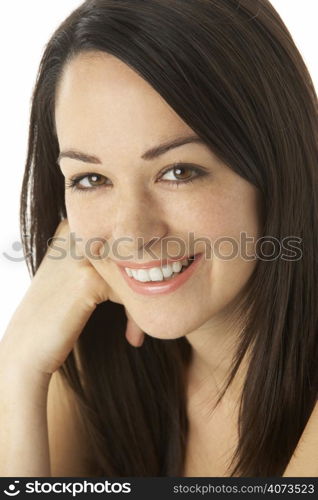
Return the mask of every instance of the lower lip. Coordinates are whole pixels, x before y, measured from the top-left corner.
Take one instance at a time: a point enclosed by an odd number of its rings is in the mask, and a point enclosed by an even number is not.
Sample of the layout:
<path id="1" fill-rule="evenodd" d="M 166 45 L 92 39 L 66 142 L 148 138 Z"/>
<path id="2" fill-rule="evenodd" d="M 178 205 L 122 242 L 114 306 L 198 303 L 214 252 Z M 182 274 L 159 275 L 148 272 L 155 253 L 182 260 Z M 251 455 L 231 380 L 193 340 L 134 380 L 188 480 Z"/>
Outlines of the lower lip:
<path id="1" fill-rule="evenodd" d="M 200 263 L 203 255 L 203 253 L 197 255 L 194 261 L 181 273 L 167 281 L 147 282 L 140 282 L 131 277 L 128 276 L 124 268 L 120 266 L 118 266 L 123 275 L 124 278 L 132 290 L 138 293 L 146 295 L 160 294 L 164 294 L 169 293 L 174 291 L 184 284 L 192 275 L 196 270 Z"/>

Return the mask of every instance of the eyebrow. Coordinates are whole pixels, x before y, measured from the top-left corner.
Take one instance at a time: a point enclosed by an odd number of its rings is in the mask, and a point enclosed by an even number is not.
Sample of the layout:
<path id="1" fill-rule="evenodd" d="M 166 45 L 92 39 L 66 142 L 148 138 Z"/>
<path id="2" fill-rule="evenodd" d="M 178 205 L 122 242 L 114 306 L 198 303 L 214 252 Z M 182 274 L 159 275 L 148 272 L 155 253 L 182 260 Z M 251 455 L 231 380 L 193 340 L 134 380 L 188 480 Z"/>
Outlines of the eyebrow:
<path id="1" fill-rule="evenodd" d="M 191 135 L 189 136 L 181 137 L 173 139 L 152 148 L 142 154 L 141 159 L 146 160 L 151 160 L 156 158 L 162 155 L 171 150 L 189 143 L 201 143 L 206 145 L 205 141 L 199 137 L 195 135 Z M 86 154 L 74 149 L 71 149 L 61 152 L 57 160 L 58 165 L 62 158 L 69 158 L 81 161 L 87 163 L 98 164 L 102 164 L 101 160 L 95 156 Z"/>

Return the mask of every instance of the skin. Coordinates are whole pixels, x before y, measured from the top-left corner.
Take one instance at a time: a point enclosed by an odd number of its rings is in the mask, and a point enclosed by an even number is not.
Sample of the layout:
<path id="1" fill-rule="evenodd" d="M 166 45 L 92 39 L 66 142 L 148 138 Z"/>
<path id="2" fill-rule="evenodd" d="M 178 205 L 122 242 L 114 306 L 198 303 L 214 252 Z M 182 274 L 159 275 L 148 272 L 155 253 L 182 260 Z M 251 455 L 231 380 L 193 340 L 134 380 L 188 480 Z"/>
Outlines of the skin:
<path id="1" fill-rule="evenodd" d="M 195 133 L 147 82 L 121 61 L 108 54 L 96 52 L 79 55 L 65 67 L 57 92 L 55 119 L 60 151 L 74 149 L 99 158 L 102 164 L 91 164 L 68 158 L 60 159 L 60 168 L 68 184 L 73 176 L 90 173 L 102 176 L 96 184 L 101 186 L 93 191 L 73 191 L 67 187 L 65 194 L 66 209 L 70 227 L 82 241 L 83 248 L 90 238 L 107 238 L 110 250 L 107 256 L 99 260 L 92 258 L 90 262 L 111 287 L 118 302 L 124 304 L 130 321 L 127 336 L 133 345 L 141 345 L 143 340 L 141 331 L 160 339 L 173 339 L 185 336 L 192 346 L 194 355 L 189 375 L 189 412 L 193 423 L 204 421 L 208 426 L 206 432 L 213 430 L 215 424 L 220 434 L 221 422 L 214 423 L 210 411 L 218 390 L 224 381 L 231 361 L 238 332 L 228 320 L 225 313 L 254 270 L 257 261 L 243 259 L 240 255 L 230 260 L 214 255 L 212 259 L 204 258 L 192 278 L 171 294 L 147 296 L 138 294 L 129 288 L 113 260 L 119 257 L 114 255 L 112 243 L 123 237 L 129 237 L 130 241 L 123 241 L 119 247 L 120 257 L 136 262 L 147 262 L 154 259 L 151 255 L 138 256 L 138 236 L 146 243 L 154 237 L 159 238 L 151 248 L 158 259 L 168 256 L 160 247 L 163 238 L 177 237 L 185 242 L 185 252 L 180 254 L 180 248 L 172 243 L 168 250 L 170 258 L 205 251 L 207 246 L 200 241 L 195 248 L 188 246 L 188 233 L 194 232 L 197 239 L 206 238 L 213 244 L 218 238 L 226 236 L 239 240 L 242 231 L 256 239 L 260 234 L 261 203 L 257 189 L 220 161 L 206 145 L 197 143 L 189 144 L 174 149 L 151 161 L 140 159 L 147 149 L 177 137 Z M 247 364 L 243 362 L 242 367 L 218 411 L 234 425 L 236 404 L 239 398 Z M 178 161 L 194 164 L 204 169 L 208 175 L 196 179 L 191 183 L 175 186 L 164 180 L 178 180 L 178 175 L 172 170 L 162 173 Z M 93 248 L 94 255 L 103 255 L 104 247 L 98 244 Z M 228 255 L 233 248 L 225 243 L 221 248 L 222 255 Z M 94 186 L 93 181 L 86 178 L 80 182 L 83 187 Z M 187 169 L 183 177 L 187 178 L 196 175 Z M 247 253 L 253 256 L 254 244 L 247 247 Z"/>
<path id="2" fill-rule="evenodd" d="M 56 125 L 60 150 L 75 148 L 102 159 L 102 165 L 85 164 L 77 160 L 65 158 L 60 161 L 60 168 L 67 181 L 73 176 L 88 172 L 104 175 L 112 184 L 91 192 L 73 192 L 66 188 L 65 200 L 70 227 L 83 241 L 83 245 L 91 238 L 106 238 L 110 245 L 122 237 L 143 238 L 146 243 L 154 237 L 178 237 L 187 244 L 189 232 L 195 232 L 196 238 L 206 237 L 211 241 L 224 235 L 238 238 L 241 230 L 255 236 L 258 232 L 257 209 L 257 193 L 255 188 L 219 161 L 206 145 L 189 144 L 173 150 L 152 161 L 140 160 L 141 155 L 145 150 L 166 140 L 193 132 L 146 82 L 120 61 L 106 54 L 79 55 L 67 66 L 59 87 L 56 108 Z M 219 259 L 205 260 L 191 281 L 175 292 L 167 295 L 143 296 L 135 293 L 127 286 L 110 255 L 101 261 L 91 259 L 92 263 L 120 298 L 131 315 L 143 330 L 156 338 L 177 338 L 206 328 L 213 318 L 220 317 L 223 309 L 235 297 L 253 270 L 256 261 L 246 262 L 239 258 L 228 261 Z M 161 172 L 175 161 L 191 162 L 208 170 L 208 176 L 177 188 L 164 182 L 155 182 Z M 146 262 L 153 259 L 146 254 L 138 260 L 135 240 L 120 244 L 121 256 L 137 262 Z M 159 242 L 151 248 L 158 258 L 162 257 Z M 169 328 L 162 329 L 162 315 L 169 319 Z M 170 245 L 168 250 L 171 257 L 178 255 L 179 245 L 174 250 Z M 203 297 L 197 307 L 191 307 L 196 296 Z M 171 172 L 164 176 L 176 181 L 176 176 Z M 205 245 L 198 244 L 195 251 L 204 251 Z M 193 247 L 185 250 L 186 255 L 192 253 Z"/>

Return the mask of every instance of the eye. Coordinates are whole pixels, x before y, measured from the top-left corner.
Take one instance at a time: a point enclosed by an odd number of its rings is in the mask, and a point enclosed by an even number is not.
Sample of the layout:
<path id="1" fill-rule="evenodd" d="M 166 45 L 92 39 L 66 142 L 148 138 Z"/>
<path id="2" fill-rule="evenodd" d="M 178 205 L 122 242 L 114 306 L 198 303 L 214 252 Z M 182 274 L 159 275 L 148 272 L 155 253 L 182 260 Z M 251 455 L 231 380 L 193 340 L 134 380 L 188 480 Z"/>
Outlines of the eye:
<path id="1" fill-rule="evenodd" d="M 92 191 L 101 187 L 106 183 L 104 181 L 105 177 L 98 174 L 93 173 L 91 174 L 84 174 L 84 175 L 72 178 L 69 183 L 67 182 L 65 183 L 65 187 L 77 191 Z"/>
<path id="2" fill-rule="evenodd" d="M 203 170 L 191 164 L 184 164 L 178 163 L 180 164 L 174 164 L 172 168 L 171 167 L 162 174 L 162 178 L 163 177 L 168 174 L 171 176 L 164 182 L 169 182 L 169 184 L 173 184 L 177 186 L 180 184 L 185 184 L 191 182 L 197 178 L 208 174 Z M 175 176 L 176 180 L 172 178 Z"/>
<path id="3" fill-rule="evenodd" d="M 177 163 L 171 166 L 162 173 L 160 177 L 160 182 L 168 183 L 174 187 L 177 187 L 182 184 L 186 184 L 192 182 L 197 179 L 209 175 L 207 170 L 191 164 Z M 108 179 L 102 175 L 94 173 L 87 173 L 80 176 L 74 177 L 67 182 L 65 184 L 66 189 L 71 189 L 72 191 L 83 192 L 91 192 L 101 188 L 108 187 L 112 185 L 105 182 Z M 163 179 L 167 174 L 171 176 L 167 180 Z"/>

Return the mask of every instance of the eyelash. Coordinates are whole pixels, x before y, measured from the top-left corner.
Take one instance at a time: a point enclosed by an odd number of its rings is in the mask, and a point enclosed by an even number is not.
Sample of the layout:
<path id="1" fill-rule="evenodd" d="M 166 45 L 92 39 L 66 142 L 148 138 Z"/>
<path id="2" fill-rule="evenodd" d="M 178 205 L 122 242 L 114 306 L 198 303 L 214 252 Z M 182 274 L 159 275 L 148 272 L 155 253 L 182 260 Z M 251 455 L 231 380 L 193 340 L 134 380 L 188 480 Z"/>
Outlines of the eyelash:
<path id="1" fill-rule="evenodd" d="M 185 168 L 191 171 L 196 173 L 195 177 L 185 180 L 176 180 L 178 181 L 164 180 L 163 182 L 170 184 L 177 188 L 178 188 L 180 184 L 187 184 L 205 176 L 209 174 L 202 169 L 192 165 L 181 163 L 176 163 L 162 173 L 162 176 L 169 172 L 179 168 Z M 80 176 L 74 177 L 69 180 L 65 185 L 66 189 L 70 189 L 77 192 L 91 192 L 106 186 L 105 184 L 98 186 L 87 188 L 78 188 L 77 186 L 81 180 L 91 177 L 95 176 L 100 177 L 105 177 L 101 175 L 94 173 L 87 173 Z"/>

